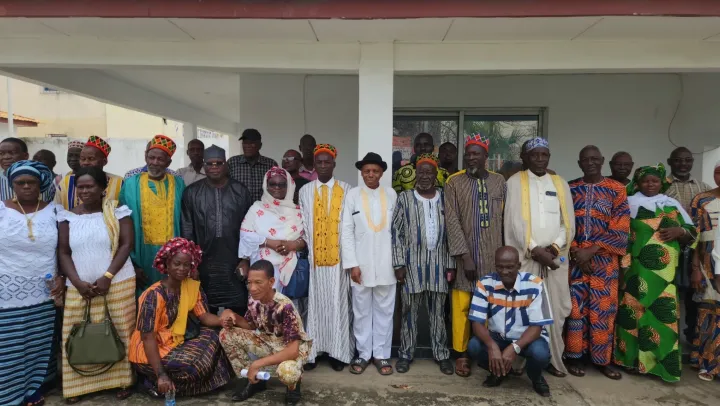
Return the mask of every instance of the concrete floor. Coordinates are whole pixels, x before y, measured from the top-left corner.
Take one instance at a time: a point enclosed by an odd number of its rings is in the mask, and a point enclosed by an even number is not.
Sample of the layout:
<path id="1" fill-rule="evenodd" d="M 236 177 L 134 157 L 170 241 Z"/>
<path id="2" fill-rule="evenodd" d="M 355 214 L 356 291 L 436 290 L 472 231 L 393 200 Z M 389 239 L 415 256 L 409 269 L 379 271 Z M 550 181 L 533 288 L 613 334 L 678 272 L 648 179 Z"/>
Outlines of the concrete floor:
<path id="1" fill-rule="evenodd" d="M 695 371 L 688 368 L 684 370 L 681 382 L 674 384 L 667 384 L 653 377 L 624 375 L 621 381 L 611 381 L 592 368 L 587 370 L 587 376 L 583 378 L 569 377 L 561 379 L 547 376 L 553 396 L 548 399 L 538 396 L 532 389 L 527 378 L 512 377 L 505 381 L 501 387 L 492 389 L 483 388 L 481 384 L 487 373 L 476 366 L 470 379 L 443 375 L 432 361 L 419 360 L 413 363 L 410 373 L 381 377 L 371 365 L 362 376 L 351 375 L 347 370 L 337 373 L 323 363 L 303 377 L 303 406 L 354 405 L 400 405 L 423 406 L 427 405 L 532 406 L 555 405 L 570 406 L 617 405 L 717 406 L 720 402 L 720 381 L 708 383 L 698 380 Z M 119 406 L 148 405 L 163 405 L 162 401 L 153 400 L 142 394 L 136 394 L 123 402 L 117 402 L 111 392 L 88 396 L 80 405 L 96 406 L 112 404 Z M 244 403 L 248 405 L 282 405 L 284 401 L 284 389 L 278 381 L 272 380 L 267 391 Z M 232 390 L 228 389 L 207 396 L 177 399 L 178 405 L 206 405 L 227 406 L 233 404 L 229 397 Z M 59 392 L 49 394 L 47 405 L 64 405 Z"/>

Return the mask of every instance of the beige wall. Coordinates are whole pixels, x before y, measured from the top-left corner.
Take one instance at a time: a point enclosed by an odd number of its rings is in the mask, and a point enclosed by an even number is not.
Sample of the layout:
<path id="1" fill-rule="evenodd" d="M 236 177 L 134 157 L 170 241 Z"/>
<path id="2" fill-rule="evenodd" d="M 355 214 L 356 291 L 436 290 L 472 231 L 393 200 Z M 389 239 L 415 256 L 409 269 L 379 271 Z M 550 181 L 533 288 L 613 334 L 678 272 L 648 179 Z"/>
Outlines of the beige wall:
<path id="1" fill-rule="evenodd" d="M 106 139 L 149 139 L 156 134 L 163 134 L 182 139 L 183 128 L 182 123 L 143 113 L 108 104 L 66 92 L 52 93 L 45 93 L 42 86 L 31 83 L 12 79 L 13 114 L 29 117 L 39 121 L 38 127 L 17 127 L 15 134 L 20 137 L 46 137 L 50 134 L 66 134 L 68 139 L 85 139 L 91 135 L 97 135 Z M 0 110 L 8 111 L 7 81 L 5 76 L 0 76 Z"/>

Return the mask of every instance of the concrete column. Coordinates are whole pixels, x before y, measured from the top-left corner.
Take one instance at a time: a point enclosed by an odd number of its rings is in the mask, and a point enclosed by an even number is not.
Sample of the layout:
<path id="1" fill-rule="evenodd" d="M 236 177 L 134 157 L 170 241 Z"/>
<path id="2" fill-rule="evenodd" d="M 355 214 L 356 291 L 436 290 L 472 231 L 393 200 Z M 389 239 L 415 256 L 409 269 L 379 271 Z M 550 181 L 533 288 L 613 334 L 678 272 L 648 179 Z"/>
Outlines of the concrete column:
<path id="1" fill-rule="evenodd" d="M 361 57 L 359 73 L 358 134 L 358 159 L 362 159 L 368 151 L 378 153 L 388 165 L 388 170 L 381 180 L 381 186 L 391 186 L 392 176 L 391 170 L 392 160 L 394 61 L 394 49 L 392 43 L 381 43 L 377 44 L 361 44 Z M 358 172 L 358 184 L 362 185 L 362 178 Z"/>

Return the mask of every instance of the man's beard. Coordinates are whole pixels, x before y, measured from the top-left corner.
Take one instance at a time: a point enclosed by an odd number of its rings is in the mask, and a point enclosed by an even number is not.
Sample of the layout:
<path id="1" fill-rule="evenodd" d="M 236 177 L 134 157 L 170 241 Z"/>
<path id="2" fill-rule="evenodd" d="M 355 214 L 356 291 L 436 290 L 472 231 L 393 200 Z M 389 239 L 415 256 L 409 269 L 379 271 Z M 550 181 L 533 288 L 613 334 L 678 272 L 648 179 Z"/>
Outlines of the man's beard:
<path id="1" fill-rule="evenodd" d="M 480 168 L 476 168 L 470 167 L 467 169 L 467 173 L 475 177 L 479 175 L 480 173 Z"/>

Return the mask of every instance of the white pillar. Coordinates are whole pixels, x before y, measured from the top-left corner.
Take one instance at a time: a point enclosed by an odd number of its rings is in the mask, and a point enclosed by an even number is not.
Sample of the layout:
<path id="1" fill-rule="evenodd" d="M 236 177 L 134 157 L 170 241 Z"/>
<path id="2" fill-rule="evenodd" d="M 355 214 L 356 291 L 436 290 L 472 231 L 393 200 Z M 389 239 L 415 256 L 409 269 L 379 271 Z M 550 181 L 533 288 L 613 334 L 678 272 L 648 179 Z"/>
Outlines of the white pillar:
<path id="1" fill-rule="evenodd" d="M 394 63 L 394 47 L 392 43 L 380 43 L 376 44 L 362 44 L 359 76 L 358 144 L 358 160 L 362 159 L 367 152 L 374 152 L 380 155 L 388 165 L 388 170 L 381 180 L 381 186 L 390 186 L 392 182 L 392 175 L 393 109 Z M 362 178 L 358 173 L 358 184 L 362 185 Z"/>

